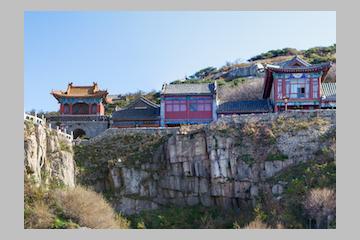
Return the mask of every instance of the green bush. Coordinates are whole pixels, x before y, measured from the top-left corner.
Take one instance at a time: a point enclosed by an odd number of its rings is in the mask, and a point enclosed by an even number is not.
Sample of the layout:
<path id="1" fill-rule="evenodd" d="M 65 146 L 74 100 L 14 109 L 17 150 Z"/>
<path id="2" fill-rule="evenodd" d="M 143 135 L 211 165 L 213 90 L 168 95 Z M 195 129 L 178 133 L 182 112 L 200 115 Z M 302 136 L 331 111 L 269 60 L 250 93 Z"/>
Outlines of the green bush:
<path id="1" fill-rule="evenodd" d="M 80 226 L 78 224 L 74 223 L 70 220 L 67 220 L 62 218 L 58 216 L 57 216 L 54 221 L 52 227 L 52 228 L 57 229 L 70 229 L 79 228 Z"/>
<path id="2" fill-rule="evenodd" d="M 286 225 L 287 228 L 306 228 L 308 224 L 308 220 L 304 214 L 303 202 L 306 195 L 309 190 L 315 188 L 335 188 L 336 184 L 336 169 L 335 160 L 328 161 L 320 163 L 315 161 L 311 161 L 294 166 L 283 171 L 279 174 L 275 176 L 269 181 L 276 183 L 282 181 L 287 183 L 283 194 L 283 196 L 280 207 L 281 209 L 277 216 L 273 216 L 277 221 L 282 222 Z"/>
<path id="3" fill-rule="evenodd" d="M 241 155 L 241 160 L 245 162 L 246 164 L 250 165 L 254 163 L 255 163 L 255 159 L 251 156 L 253 155 L 247 154 L 243 154 L 245 155 Z"/>
<path id="4" fill-rule="evenodd" d="M 141 213 L 129 216 L 132 228 L 149 229 L 184 229 L 219 228 L 233 228 L 235 222 L 240 222 L 243 226 L 244 222 L 245 217 L 240 219 L 238 214 L 233 211 L 226 211 L 216 207 L 206 207 L 197 205 L 199 206 L 184 207 L 174 206 L 169 206 L 162 209 L 146 211 L 142 211 Z"/>
<path id="5" fill-rule="evenodd" d="M 64 151 L 72 153 L 71 145 L 72 144 L 64 140 L 60 139 L 59 142 L 61 152 L 62 151 Z"/>
<path id="6" fill-rule="evenodd" d="M 280 161 L 287 160 L 288 158 L 288 156 L 281 153 L 275 153 L 273 154 L 269 154 L 266 159 L 266 161 Z"/>

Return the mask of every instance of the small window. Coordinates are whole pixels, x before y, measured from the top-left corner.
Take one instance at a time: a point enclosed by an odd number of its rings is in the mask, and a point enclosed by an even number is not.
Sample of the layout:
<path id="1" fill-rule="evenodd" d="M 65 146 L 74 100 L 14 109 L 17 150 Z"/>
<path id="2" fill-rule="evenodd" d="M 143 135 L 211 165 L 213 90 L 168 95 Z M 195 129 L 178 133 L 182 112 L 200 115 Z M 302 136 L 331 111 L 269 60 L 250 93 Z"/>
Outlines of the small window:
<path id="1" fill-rule="evenodd" d="M 197 104 L 195 103 L 191 103 L 190 106 L 190 111 L 193 112 L 197 111 Z"/>
<path id="2" fill-rule="evenodd" d="M 207 111 L 211 111 L 211 104 L 205 104 L 205 109 L 203 110 Z"/>
<path id="3" fill-rule="evenodd" d="M 204 111 L 204 104 L 200 104 L 199 102 L 198 107 L 198 111 Z"/>
<path id="4" fill-rule="evenodd" d="M 173 106 L 169 104 L 167 104 L 166 107 L 166 112 L 173 112 L 173 107 L 172 109 Z"/>
<path id="5" fill-rule="evenodd" d="M 183 111 L 181 112 L 186 111 L 186 105 L 185 104 L 181 104 L 180 107 L 180 111 Z"/>
<path id="6" fill-rule="evenodd" d="M 180 111 L 180 105 L 178 104 L 174 104 L 173 107 L 173 111 L 176 112 Z"/>
<path id="7" fill-rule="evenodd" d="M 298 88 L 298 98 L 304 98 L 305 96 L 305 87 L 302 87 Z"/>

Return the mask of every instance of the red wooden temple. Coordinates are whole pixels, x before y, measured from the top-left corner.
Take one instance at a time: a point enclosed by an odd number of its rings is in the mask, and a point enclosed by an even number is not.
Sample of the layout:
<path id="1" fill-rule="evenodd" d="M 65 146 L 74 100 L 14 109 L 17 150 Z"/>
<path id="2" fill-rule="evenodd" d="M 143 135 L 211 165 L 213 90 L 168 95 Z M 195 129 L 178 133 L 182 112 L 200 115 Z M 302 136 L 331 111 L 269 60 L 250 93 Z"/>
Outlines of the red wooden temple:
<path id="1" fill-rule="evenodd" d="M 217 119 L 216 108 L 216 83 L 204 83 L 202 84 L 164 84 L 161 93 L 161 105 L 160 110 L 161 122 L 161 126 L 177 126 L 181 124 L 205 124 Z"/>
<path id="2" fill-rule="evenodd" d="M 331 63 L 325 63 L 312 65 L 297 56 L 294 57 L 294 58 L 279 65 L 266 65 L 265 70 L 265 78 L 263 98 L 265 99 L 269 99 L 274 107 L 275 112 L 287 109 L 317 109 L 321 107 L 321 85 L 325 78 L 327 73 L 331 66 Z"/>
<path id="3" fill-rule="evenodd" d="M 104 104 L 110 102 L 107 98 L 108 92 L 105 90 L 100 90 L 96 82 L 91 86 L 74 86 L 73 83 L 69 83 L 66 91 L 62 91 L 54 90 L 51 93 L 58 101 L 60 104 L 60 115 L 96 115 L 100 116 L 104 115 Z"/>

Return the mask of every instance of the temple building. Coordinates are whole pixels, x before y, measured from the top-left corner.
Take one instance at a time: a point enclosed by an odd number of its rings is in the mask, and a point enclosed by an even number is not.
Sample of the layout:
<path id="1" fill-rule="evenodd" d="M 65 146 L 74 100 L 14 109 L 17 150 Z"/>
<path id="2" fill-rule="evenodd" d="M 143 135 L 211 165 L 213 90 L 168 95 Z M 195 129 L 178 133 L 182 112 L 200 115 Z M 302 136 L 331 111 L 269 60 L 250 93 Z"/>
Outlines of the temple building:
<path id="1" fill-rule="evenodd" d="M 277 65 L 265 65 L 265 77 L 263 97 L 265 99 L 270 99 L 271 103 L 274 107 L 274 112 L 290 109 L 320 109 L 322 100 L 321 86 L 332 64 L 328 63 L 317 64 L 311 65 L 299 57 L 296 56 L 290 60 Z"/>
<path id="2" fill-rule="evenodd" d="M 206 124 L 217 119 L 216 106 L 216 97 L 217 83 L 202 83 L 200 84 L 164 84 L 160 93 L 161 101 L 161 108 L 160 112 L 161 120 L 161 126 L 177 126 L 183 124 Z"/>
<path id="3" fill-rule="evenodd" d="M 108 102 L 107 96 L 109 92 L 99 89 L 97 83 L 95 83 L 91 86 L 74 86 L 73 83 L 69 83 L 66 91 L 52 91 L 51 93 L 58 101 L 60 105 L 60 115 L 104 115 L 104 104 Z"/>
<path id="4" fill-rule="evenodd" d="M 109 126 L 109 118 L 105 114 L 104 105 L 111 101 L 107 98 L 108 92 L 105 90 L 100 90 L 96 82 L 89 86 L 74 86 L 73 83 L 69 83 L 65 91 L 57 90 L 50 91 L 51 93 L 60 105 L 59 110 L 61 116 L 53 116 L 48 119 L 53 126 L 58 126 L 65 129 L 69 132 L 73 132 L 75 140 L 78 137 L 93 137 L 106 130 Z"/>
<path id="5" fill-rule="evenodd" d="M 123 128 L 146 127 L 160 127 L 160 106 L 143 97 L 140 97 L 135 100 L 129 104 L 126 108 L 115 111 L 112 115 L 112 122 L 111 127 L 116 128 Z"/>

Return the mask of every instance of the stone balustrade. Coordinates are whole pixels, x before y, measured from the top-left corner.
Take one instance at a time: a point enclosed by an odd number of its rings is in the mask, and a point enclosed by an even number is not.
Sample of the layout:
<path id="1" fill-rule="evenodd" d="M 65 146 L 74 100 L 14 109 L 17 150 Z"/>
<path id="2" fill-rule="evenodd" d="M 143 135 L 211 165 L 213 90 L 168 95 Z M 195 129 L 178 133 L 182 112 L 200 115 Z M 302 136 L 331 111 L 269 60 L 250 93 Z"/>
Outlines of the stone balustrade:
<path id="1" fill-rule="evenodd" d="M 44 116 L 43 114 L 41 118 L 37 117 L 37 116 L 36 112 L 34 116 L 32 115 L 31 115 L 24 113 L 24 120 L 30 121 L 34 123 L 35 124 L 46 125 L 46 120 Z"/>
<path id="2" fill-rule="evenodd" d="M 69 135 L 66 131 L 68 130 L 64 129 L 63 132 L 57 125 L 56 129 L 53 129 L 51 125 L 51 124 L 46 125 L 46 119 L 43 114 L 41 118 L 38 117 L 36 113 L 34 114 L 36 115 L 32 115 L 25 113 L 24 114 L 24 120 L 27 121 L 31 122 L 38 125 L 41 125 L 48 128 L 52 131 L 56 131 L 58 134 L 59 135 L 70 141 L 73 141 L 73 132 L 71 131 Z"/>

